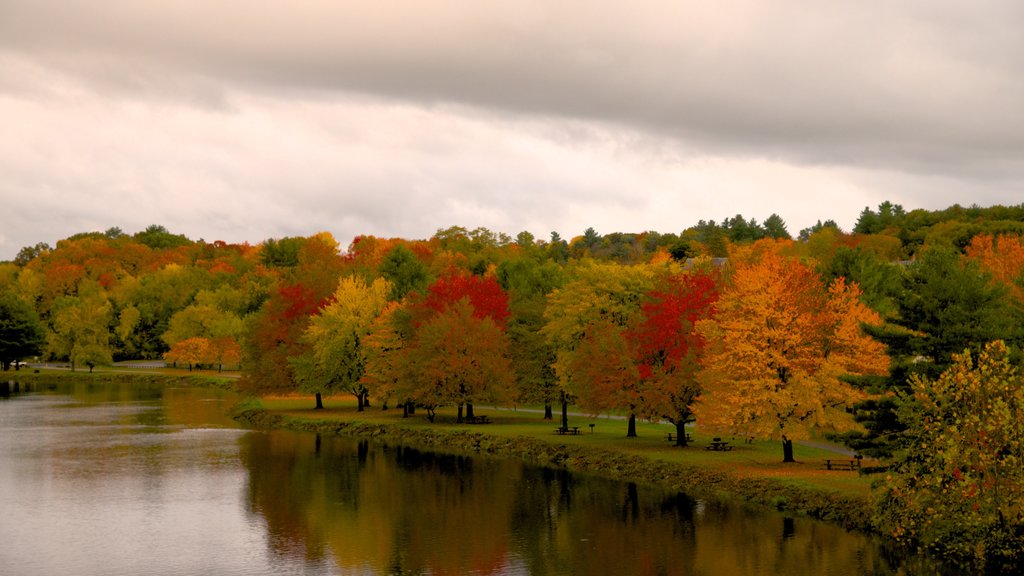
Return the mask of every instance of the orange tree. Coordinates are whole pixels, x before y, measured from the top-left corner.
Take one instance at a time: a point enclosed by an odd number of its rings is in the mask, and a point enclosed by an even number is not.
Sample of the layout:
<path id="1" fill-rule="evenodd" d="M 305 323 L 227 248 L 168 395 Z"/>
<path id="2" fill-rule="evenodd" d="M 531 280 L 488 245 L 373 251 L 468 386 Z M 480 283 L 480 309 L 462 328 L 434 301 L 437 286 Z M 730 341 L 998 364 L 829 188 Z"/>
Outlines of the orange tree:
<path id="1" fill-rule="evenodd" d="M 792 442 L 818 430 L 845 430 L 855 426 L 846 408 L 866 395 L 842 378 L 846 375 L 885 374 L 889 363 L 882 346 L 862 333 L 860 324 L 880 324 L 880 317 L 861 303 L 857 287 L 838 280 L 828 287 L 809 265 L 781 256 L 777 248 L 769 247 L 751 262 L 738 264 L 719 301 L 715 318 L 699 322 L 700 333 L 710 343 L 703 362 L 705 391 L 695 408 L 700 424 L 710 431 L 782 439 L 784 462 L 794 462 Z"/>

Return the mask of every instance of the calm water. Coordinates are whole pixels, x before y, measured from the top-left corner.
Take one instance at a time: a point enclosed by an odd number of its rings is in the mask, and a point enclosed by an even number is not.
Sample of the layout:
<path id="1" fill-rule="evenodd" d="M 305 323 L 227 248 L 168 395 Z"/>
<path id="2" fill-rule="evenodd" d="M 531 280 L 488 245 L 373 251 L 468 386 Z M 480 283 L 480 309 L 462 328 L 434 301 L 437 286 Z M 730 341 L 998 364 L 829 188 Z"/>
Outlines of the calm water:
<path id="1" fill-rule="evenodd" d="M 877 543 L 826 524 L 700 502 L 679 494 L 531 467 L 503 460 L 447 456 L 311 434 L 238 430 L 224 415 L 234 397 L 214 390 L 83 384 L 72 387 L 25 392 L 0 399 L 0 573 L 6 576 L 239 574 L 480 575 L 844 575 L 917 573 L 895 568 Z"/>

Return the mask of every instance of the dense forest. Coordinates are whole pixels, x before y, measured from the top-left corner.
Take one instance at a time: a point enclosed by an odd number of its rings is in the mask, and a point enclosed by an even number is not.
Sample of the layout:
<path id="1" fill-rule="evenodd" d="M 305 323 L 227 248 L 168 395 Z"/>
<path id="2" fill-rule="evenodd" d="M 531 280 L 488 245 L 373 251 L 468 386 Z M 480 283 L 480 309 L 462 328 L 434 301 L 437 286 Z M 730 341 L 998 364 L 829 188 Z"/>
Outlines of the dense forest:
<path id="1" fill-rule="evenodd" d="M 591 228 L 567 241 L 554 231 L 544 240 L 524 231 L 513 237 L 486 229 L 446 228 L 423 240 L 359 236 L 344 248 L 329 232 L 265 240 L 255 245 L 194 241 L 156 225 L 131 235 L 116 228 L 23 248 L 12 262 L 0 263 L 0 360 L 5 371 L 27 360 L 67 362 L 73 369 L 90 369 L 122 360 L 157 359 L 188 369 L 242 369 L 241 388 L 254 393 L 306 392 L 319 404 L 325 395 L 352 394 L 359 405 L 423 411 L 429 419 L 441 406 L 457 406 L 460 417 L 471 417 L 474 403 L 527 403 L 562 409 L 571 404 L 595 412 L 616 411 L 634 419 L 655 418 L 743 437 L 780 439 L 784 461 L 793 460 L 792 442 L 825 432 L 883 463 L 887 473 L 879 489 L 879 527 L 904 541 L 964 557 L 1012 558 L 1024 549 L 1024 385 L 1018 372 L 1024 326 L 1024 205 L 908 211 L 887 202 L 861 213 L 852 231 L 825 220 L 793 236 L 777 214 L 760 223 L 741 215 L 699 223 L 679 233 L 599 233 Z M 937 531 L 932 522 L 935 510 L 956 511 L 954 524 Z"/>

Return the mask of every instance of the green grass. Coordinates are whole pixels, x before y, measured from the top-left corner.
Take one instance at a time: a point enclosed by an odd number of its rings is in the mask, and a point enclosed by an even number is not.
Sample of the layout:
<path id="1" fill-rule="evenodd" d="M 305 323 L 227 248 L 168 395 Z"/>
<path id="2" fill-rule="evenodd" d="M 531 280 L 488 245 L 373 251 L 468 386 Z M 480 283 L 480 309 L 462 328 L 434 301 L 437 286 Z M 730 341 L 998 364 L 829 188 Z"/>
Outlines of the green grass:
<path id="1" fill-rule="evenodd" d="M 384 411 L 377 405 L 358 413 L 354 398 L 325 398 L 323 410 L 315 410 L 312 397 L 277 397 L 262 399 L 263 408 L 273 414 L 308 420 L 376 423 L 412 428 L 424 428 L 434 430 L 463 430 L 500 438 L 528 437 L 556 445 L 592 447 L 659 461 L 689 465 L 716 470 L 741 478 L 765 478 L 793 486 L 863 497 L 869 494 L 871 480 L 854 472 L 823 470 L 823 463 L 826 458 L 838 459 L 844 457 L 834 451 L 800 444 L 795 445 L 796 463 L 783 464 L 781 441 L 758 441 L 748 444 L 741 439 L 724 438 L 732 442 L 733 450 L 721 452 L 705 450 L 713 434 L 703 434 L 699 429 L 692 431 L 693 442 L 686 448 L 675 447 L 666 440 L 666 433 L 676 431 L 672 425 L 637 421 L 637 438 L 626 438 L 627 423 L 624 419 L 570 415 L 568 425 L 580 427 L 580 435 L 559 435 L 554 432 L 561 416 L 556 412 L 554 420 L 544 420 L 541 412 L 524 409 L 519 410 L 485 407 L 475 407 L 475 415 L 488 415 L 493 422 L 489 424 L 457 424 L 455 409 L 439 409 L 434 423 L 427 421 L 425 410 L 403 419 L 400 407 Z"/>

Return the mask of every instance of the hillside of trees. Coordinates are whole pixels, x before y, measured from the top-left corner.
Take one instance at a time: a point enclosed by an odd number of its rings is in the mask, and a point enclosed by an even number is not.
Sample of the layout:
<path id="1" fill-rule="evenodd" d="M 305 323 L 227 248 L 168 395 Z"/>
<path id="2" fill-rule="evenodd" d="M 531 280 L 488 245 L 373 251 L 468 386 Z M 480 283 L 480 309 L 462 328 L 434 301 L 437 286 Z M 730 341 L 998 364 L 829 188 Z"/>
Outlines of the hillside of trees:
<path id="1" fill-rule="evenodd" d="M 448 405 L 471 418 L 474 403 L 543 404 L 548 417 L 572 404 L 594 413 L 614 410 L 636 418 L 654 418 L 742 437 L 779 439 L 784 462 L 793 460 L 792 442 L 825 432 L 887 465 L 891 480 L 880 497 L 879 524 L 905 541 L 977 556 L 978 551 L 949 544 L 984 541 L 983 557 L 1019 555 L 1023 533 L 1024 388 L 1018 371 L 1024 326 L 1024 206 L 907 211 L 889 202 L 863 210 L 853 230 L 845 232 L 829 220 L 792 235 L 781 218 L 772 214 L 763 223 L 740 216 L 702 222 L 678 233 L 599 233 L 591 228 L 570 239 L 452 227 L 420 240 L 359 236 L 344 247 L 329 233 L 264 240 L 255 244 L 194 241 L 156 225 L 131 235 L 116 228 L 23 248 L 13 262 L 0 263 L 0 361 L 6 371 L 26 360 L 65 362 L 84 370 L 121 360 L 160 359 L 188 369 L 241 369 L 240 387 L 252 393 L 304 392 L 319 404 L 325 395 L 351 394 L 359 405 L 426 412 Z M 954 505 L 972 520 L 950 535 L 928 530 L 929 510 Z M 972 394 L 986 399 L 974 412 L 942 413 L 964 388 L 947 382 L 972 382 Z M 944 453 L 927 450 L 933 485 L 907 479 L 921 476 L 922 439 L 943 444 Z M 958 433 L 934 435 L 932 428 L 955 421 Z"/>

